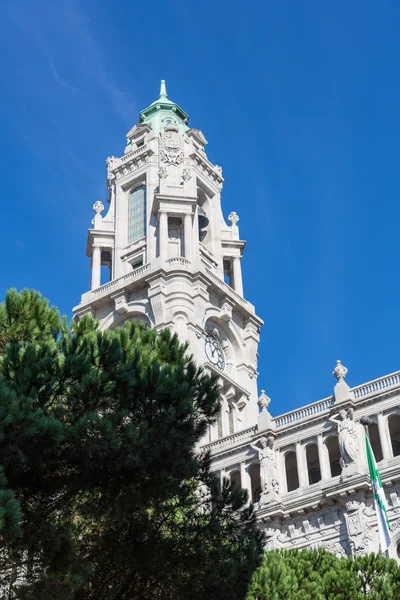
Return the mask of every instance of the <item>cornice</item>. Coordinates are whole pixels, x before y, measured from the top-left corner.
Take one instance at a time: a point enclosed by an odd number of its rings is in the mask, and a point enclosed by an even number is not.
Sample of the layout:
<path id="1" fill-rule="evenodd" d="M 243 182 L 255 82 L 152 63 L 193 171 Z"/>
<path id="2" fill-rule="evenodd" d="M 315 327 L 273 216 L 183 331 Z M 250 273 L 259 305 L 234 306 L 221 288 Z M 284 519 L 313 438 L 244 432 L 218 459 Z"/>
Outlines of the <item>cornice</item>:
<path id="1" fill-rule="evenodd" d="M 122 177 L 130 173 L 135 169 L 147 163 L 150 158 L 154 153 L 154 151 L 147 144 L 128 153 L 120 158 L 112 157 L 109 168 L 110 172 L 116 177 Z"/>
<path id="2" fill-rule="evenodd" d="M 193 160 L 193 164 L 201 174 L 206 175 L 208 180 L 213 184 L 218 191 L 220 191 L 224 180 L 221 173 L 220 169 L 212 164 L 199 150 L 195 149 L 189 156 Z"/>

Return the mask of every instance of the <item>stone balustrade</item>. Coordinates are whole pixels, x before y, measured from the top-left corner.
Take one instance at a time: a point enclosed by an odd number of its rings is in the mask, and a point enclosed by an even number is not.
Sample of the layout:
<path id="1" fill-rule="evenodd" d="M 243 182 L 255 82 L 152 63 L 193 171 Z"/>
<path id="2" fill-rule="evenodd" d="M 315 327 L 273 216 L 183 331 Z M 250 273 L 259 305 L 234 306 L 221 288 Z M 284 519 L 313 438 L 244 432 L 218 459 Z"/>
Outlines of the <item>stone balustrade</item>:
<path id="1" fill-rule="evenodd" d="M 134 280 L 142 276 L 142 275 L 150 270 L 150 264 L 147 264 L 136 269 L 130 273 L 112 281 L 101 286 L 85 295 L 85 296 L 89 295 L 93 298 L 97 299 L 98 297 L 102 297 L 103 295 L 107 295 L 110 291 L 115 290 L 130 284 Z"/>
<path id="2" fill-rule="evenodd" d="M 166 262 L 171 266 L 177 266 L 175 265 L 181 266 L 186 268 L 190 265 L 190 261 L 187 259 L 183 257 L 179 256 L 168 259 Z"/>
<path id="3" fill-rule="evenodd" d="M 235 446 L 241 443 L 247 442 L 251 441 L 252 437 L 257 433 L 257 425 L 249 428 L 239 431 L 204 445 L 203 447 L 205 450 L 209 450 L 214 453 L 218 451 L 219 449 L 223 449 L 228 446 Z"/>
<path id="4" fill-rule="evenodd" d="M 355 399 L 360 398 L 364 398 L 375 394 L 380 393 L 384 390 L 396 387 L 400 384 L 400 371 L 398 371 L 378 379 L 372 381 L 352 389 Z"/>
<path id="5" fill-rule="evenodd" d="M 146 152 L 147 148 L 147 145 L 143 145 L 136 149 L 129 152 L 120 158 L 118 160 L 118 164 L 116 161 L 115 166 L 116 167 L 125 162 L 129 161 L 133 157 L 145 152 Z"/>
<path id="6" fill-rule="evenodd" d="M 333 396 L 325 399 L 305 406 L 299 409 L 285 413 L 276 418 L 275 419 L 275 427 L 278 428 L 294 423 L 303 419 L 306 419 L 324 412 L 328 412 L 330 408 L 334 405 L 335 400 Z"/>
<path id="7" fill-rule="evenodd" d="M 221 287 L 223 288 L 227 295 L 233 297 L 238 304 L 246 308 L 246 310 L 251 310 L 251 312 L 254 312 L 254 307 L 241 296 L 236 292 L 227 284 L 221 279 L 207 268 L 205 268 L 207 275 Z"/>

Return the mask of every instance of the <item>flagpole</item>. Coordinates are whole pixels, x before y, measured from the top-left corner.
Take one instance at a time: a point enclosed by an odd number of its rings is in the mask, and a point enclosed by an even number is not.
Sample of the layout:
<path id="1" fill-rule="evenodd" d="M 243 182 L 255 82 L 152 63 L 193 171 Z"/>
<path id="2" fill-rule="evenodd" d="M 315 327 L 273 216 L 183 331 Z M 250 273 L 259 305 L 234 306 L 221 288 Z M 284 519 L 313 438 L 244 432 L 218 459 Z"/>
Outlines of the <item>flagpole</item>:
<path id="1" fill-rule="evenodd" d="M 371 484 L 374 496 L 375 511 L 377 515 L 378 523 L 378 529 L 380 538 L 381 554 L 388 558 L 389 558 L 390 535 L 390 527 L 387 515 L 387 504 L 385 495 L 376 462 L 370 442 L 369 437 L 368 425 L 372 423 L 372 420 L 368 417 L 364 417 L 359 421 L 364 427 L 365 431 L 367 450 L 367 457 Z M 382 548 L 386 546 L 384 551 Z"/>

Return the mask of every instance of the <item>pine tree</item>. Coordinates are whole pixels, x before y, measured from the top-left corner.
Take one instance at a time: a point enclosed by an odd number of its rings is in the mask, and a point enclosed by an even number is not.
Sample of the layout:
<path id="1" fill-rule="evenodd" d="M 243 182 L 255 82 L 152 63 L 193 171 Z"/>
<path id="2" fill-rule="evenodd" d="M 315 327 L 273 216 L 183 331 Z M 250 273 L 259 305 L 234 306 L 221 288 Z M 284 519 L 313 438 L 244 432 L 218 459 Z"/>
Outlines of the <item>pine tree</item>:
<path id="1" fill-rule="evenodd" d="M 54 339 L 58 334 L 64 325 L 60 319 L 59 313 L 55 307 L 49 307 L 48 301 L 41 296 L 37 291 L 24 289 L 20 294 L 14 289 L 7 291 L 5 302 L 0 305 L 0 356 L 4 351 L 6 344 L 11 343 L 15 343 L 19 344 L 49 339 Z"/>
<path id="2" fill-rule="evenodd" d="M 400 597 L 400 568 L 394 560 L 390 560 L 380 555 L 373 554 L 352 558 L 339 558 L 323 549 L 309 550 L 270 551 L 264 556 L 262 564 L 255 572 L 248 590 L 247 600 L 391 600 Z"/>
<path id="3" fill-rule="evenodd" d="M 263 540 L 255 525 L 255 516 L 246 503 L 246 494 L 225 481 L 222 487 L 210 471 L 209 457 L 197 453 L 196 446 L 220 408 L 217 381 L 195 366 L 184 346 L 166 330 L 159 334 L 133 321 L 114 331 L 99 332 L 96 322 L 87 316 L 68 330 L 56 311 L 34 292 L 11 293 L 0 310 L 0 334 L 2 353 L 0 364 L 0 463 L 5 475 L 0 487 L 14 504 L 3 521 L 0 560 L 0 586 L 9 589 L 7 599 L 113 600 L 196 599 L 207 597 L 234 600 L 243 600 L 254 568 L 259 564 Z"/>

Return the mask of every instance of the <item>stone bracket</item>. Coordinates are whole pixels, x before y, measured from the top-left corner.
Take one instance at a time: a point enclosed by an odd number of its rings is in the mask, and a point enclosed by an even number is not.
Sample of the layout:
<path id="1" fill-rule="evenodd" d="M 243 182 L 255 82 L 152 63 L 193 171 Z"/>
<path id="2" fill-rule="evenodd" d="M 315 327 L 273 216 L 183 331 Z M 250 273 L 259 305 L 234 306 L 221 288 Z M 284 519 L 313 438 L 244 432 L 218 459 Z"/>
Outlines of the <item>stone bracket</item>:
<path id="1" fill-rule="evenodd" d="M 114 301 L 115 305 L 115 311 L 120 315 L 124 314 L 129 311 L 128 310 L 127 295 L 126 290 L 123 289 L 114 294 L 111 295 L 111 297 Z"/>

